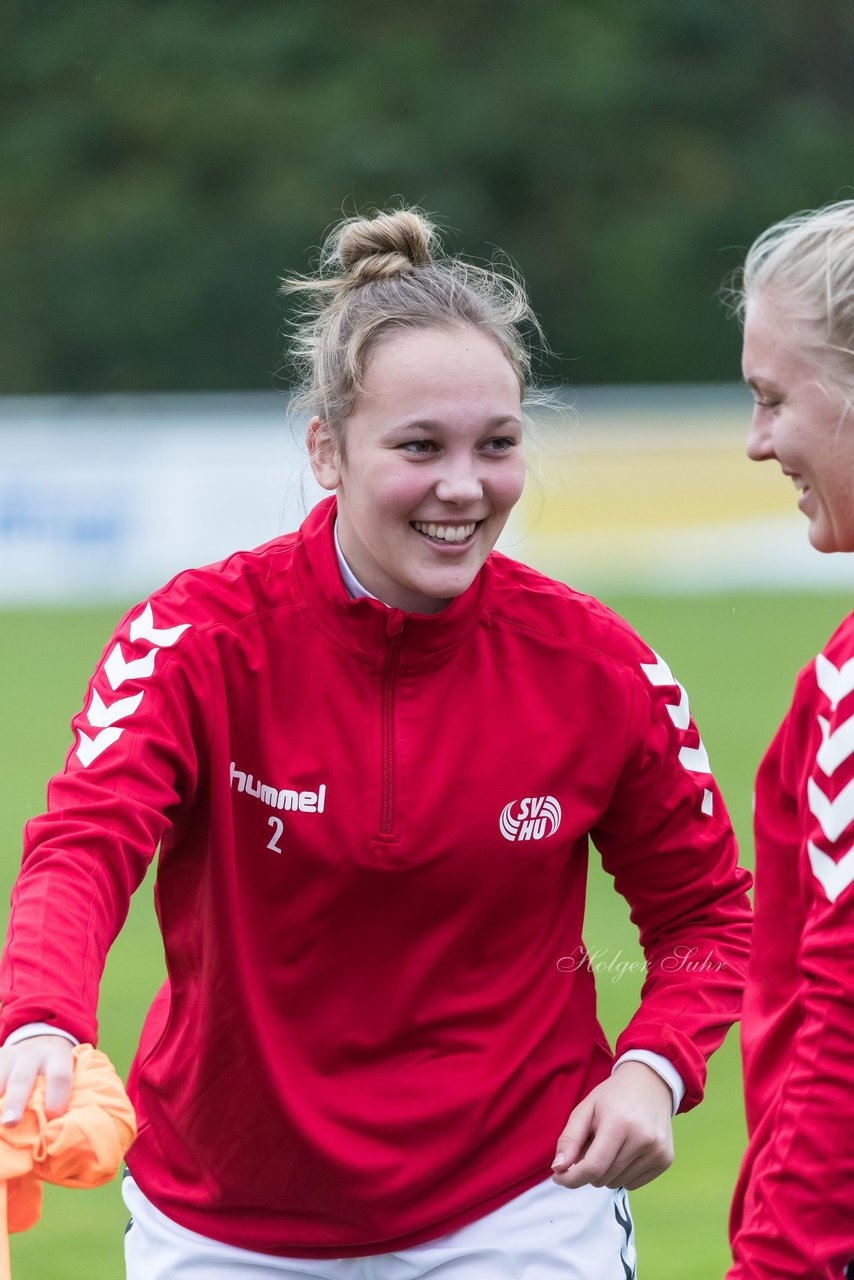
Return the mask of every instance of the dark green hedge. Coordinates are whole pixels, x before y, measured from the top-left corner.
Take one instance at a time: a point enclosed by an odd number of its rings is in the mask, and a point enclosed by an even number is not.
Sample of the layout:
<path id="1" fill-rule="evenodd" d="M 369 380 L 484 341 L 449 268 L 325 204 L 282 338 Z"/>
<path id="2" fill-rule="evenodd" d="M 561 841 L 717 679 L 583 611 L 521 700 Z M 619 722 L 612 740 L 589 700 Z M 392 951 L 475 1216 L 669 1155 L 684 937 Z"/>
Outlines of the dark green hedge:
<path id="1" fill-rule="evenodd" d="M 398 198 L 425 206 L 452 230 L 451 247 L 482 258 L 497 244 L 519 262 L 555 352 L 545 372 L 568 383 L 730 379 L 737 375 L 737 336 L 716 299 L 717 286 L 755 234 L 775 217 L 852 192 L 854 9 L 849 0 L 435 0 L 231 0 L 10 0 L 0 22 L 0 392 L 269 387 L 282 367 L 277 275 L 306 267 L 325 227 L 341 215 Z"/>

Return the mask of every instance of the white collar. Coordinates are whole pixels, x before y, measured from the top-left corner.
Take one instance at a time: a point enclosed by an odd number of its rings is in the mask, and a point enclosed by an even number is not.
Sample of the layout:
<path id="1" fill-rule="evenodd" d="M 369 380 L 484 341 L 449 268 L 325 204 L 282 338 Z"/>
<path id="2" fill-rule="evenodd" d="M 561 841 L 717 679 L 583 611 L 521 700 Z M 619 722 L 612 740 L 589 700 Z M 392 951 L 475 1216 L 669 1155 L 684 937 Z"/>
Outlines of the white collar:
<path id="1" fill-rule="evenodd" d="M 363 586 L 354 575 L 343 554 L 339 540 L 336 520 L 333 527 L 336 555 L 343 582 L 348 595 L 352 599 L 367 597 L 371 599 L 378 599 Z"/>

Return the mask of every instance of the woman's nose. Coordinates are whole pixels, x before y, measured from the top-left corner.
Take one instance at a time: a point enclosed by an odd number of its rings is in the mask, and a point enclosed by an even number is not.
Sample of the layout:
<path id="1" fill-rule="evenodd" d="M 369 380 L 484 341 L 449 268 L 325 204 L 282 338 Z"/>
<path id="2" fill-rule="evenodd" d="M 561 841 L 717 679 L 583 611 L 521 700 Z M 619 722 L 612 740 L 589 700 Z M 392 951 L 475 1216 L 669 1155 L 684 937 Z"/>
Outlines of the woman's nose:
<path id="1" fill-rule="evenodd" d="M 748 433 L 746 451 L 749 458 L 754 461 L 768 460 L 774 456 L 771 427 L 768 409 L 761 405 L 756 405 L 752 413 L 750 428 Z"/>
<path id="2" fill-rule="evenodd" d="M 436 496 L 442 501 L 459 505 L 479 501 L 483 493 L 483 486 L 476 468 L 470 464 L 465 463 L 447 467 L 435 485 Z"/>

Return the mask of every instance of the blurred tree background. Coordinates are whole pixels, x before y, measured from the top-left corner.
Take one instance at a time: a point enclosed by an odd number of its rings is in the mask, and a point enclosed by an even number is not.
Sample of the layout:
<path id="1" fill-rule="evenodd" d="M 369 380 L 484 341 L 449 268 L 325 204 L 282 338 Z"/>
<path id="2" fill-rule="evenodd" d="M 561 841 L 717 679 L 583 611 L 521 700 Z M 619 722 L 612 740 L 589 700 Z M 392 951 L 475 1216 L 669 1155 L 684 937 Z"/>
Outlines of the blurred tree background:
<path id="1" fill-rule="evenodd" d="M 363 0 L 7 0 L 0 18 L 0 107 L 0 392 L 270 388 L 281 365 L 283 303 L 275 296 L 278 275 L 307 268 L 324 229 L 343 215 L 399 200 L 421 204 L 451 231 L 451 248 L 482 259 L 498 244 L 521 266 L 554 351 L 546 374 L 570 383 L 719 380 L 737 377 L 738 336 L 722 317 L 716 289 L 758 231 L 778 216 L 852 193 L 854 6 L 844 0 L 602 0 L 432 0 L 431 4 Z"/>

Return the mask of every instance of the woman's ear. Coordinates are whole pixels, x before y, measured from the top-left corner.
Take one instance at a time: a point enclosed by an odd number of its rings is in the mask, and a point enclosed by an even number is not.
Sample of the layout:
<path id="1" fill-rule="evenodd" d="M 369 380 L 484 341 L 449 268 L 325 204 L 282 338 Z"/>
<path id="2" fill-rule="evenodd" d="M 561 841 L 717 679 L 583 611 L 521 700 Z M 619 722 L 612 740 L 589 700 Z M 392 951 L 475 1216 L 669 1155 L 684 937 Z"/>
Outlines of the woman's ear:
<path id="1" fill-rule="evenodd" d="M 307 431 L 306 442 L 311 466 L 314 476 L 322 488 L 332 491 L 338 487 L 341 473 L 341 460 L 338 445 L 328 424 L 317 415 L 310 420 Z"/>

